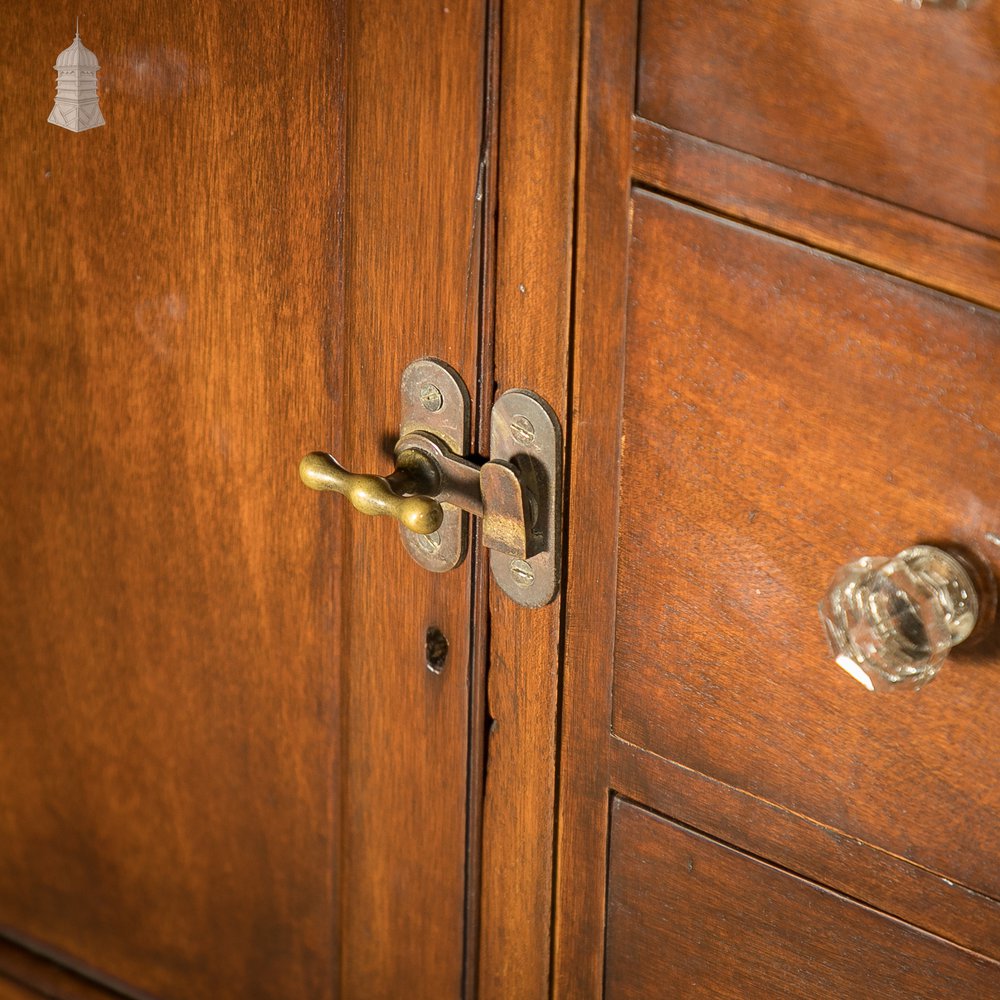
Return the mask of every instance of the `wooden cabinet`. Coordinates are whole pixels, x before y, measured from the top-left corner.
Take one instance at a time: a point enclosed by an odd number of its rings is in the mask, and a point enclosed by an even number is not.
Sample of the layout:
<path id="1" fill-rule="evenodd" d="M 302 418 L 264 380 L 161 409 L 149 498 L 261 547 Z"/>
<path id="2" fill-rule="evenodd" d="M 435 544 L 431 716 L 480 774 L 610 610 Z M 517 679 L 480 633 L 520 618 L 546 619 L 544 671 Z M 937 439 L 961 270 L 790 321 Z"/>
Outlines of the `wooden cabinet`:
<path id="1" fill-rule="evenodd" d="M 827 649 L 816 608 L 837 568 L 863 555 L 890 555 L 920 541 L 958 546 L 984 568 L 986 608 L 1000 564 L 1000 384 L 996 197 L 986 192 L 1000 145 L 988 107 L 997 101 L 996 9 L 915 11 L 892 3 L 731 4 L 649 0 L 638 7 L 600 2 L 587 5 L 584 52 L 568 572 L 554 991 L 565 996 L 1000 996 L 1000 890 L 996 870 L 1000 713 L 993 695 L 1000 672 L 994 623 L 922 691 L 874 695 L 837 667 Z"/>
<path id="2" fill-rule="evenodd" d="M 641 4 L 636 109 L 641 117 L 878 198 L 996 236 L 1000 234 L 1000 72 L 996 59 L 1000 20 L 987 3 L 968 10 L 902 10 L 883 0 L 818 0 L 812 3 L 765 0 L 749 11 L 743 4 L 686 0 L 646 0 Z"/>
<path id="3" fill-rule="evenodd" d="M 0 584 L 0 996 L 205 998 L 719 996 L 1000 996 L 1000 885 L 997 881 L 1000 641 L 991 625 L 920 694 L 870 695 L 831 662 L 815 608 L 838 565 L 926 540 L 962 546 L 984 571 L 1000 574 L 1000 132 L 1000 3 L 984 1 L 965 11 L 876 0 L 761 3 L 593 0 L 305 3 L 278 16 L 264 5 L 100 5 L 81 19 L 81 37 L 98 55 L 105 126 L 77 135 L 46 123 L 54 57 L 70 40 L 75 8 L 47 0 L 8 18 L 0 75 L 9 98 L 1 159 L 0 380 Z M 303 452 L 327 448 L 356 471 L 388 473 L 400 422 L 399 376 L 420 355 L 447 360 L 472 388 L 473 453 L 485 459 L 493 398 L 519 386 L 541 394 L 561 417 L 567 450 L 566 552 L 563 593 L 545 609 L 520 608 L 490 583 L 488 560 L 475 542 L 460 570 L 429 575 L 404 555 L 395 526 L 303 489 L 294 471 Z M 444 669 L 427 669 L 429 629 L 448 638 Z"/>

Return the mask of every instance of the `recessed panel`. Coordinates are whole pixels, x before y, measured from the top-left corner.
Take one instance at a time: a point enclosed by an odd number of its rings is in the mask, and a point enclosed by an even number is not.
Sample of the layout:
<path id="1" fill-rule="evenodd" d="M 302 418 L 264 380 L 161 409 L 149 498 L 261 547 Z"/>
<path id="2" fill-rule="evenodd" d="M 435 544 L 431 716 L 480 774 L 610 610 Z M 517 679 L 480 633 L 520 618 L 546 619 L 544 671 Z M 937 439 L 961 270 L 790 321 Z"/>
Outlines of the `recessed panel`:
<path id="1" fill-rule="evenodd" d="M 1000 841 L 997 735 L 1000 731 L 1000 660 L 995 639 L 956 649 L 937 677 L 921 690 L 873 694 L 837 666 L 827 648 L 817 606 L 838 567 L 865 555 L 890 555 L 921 540 L 961 545 L 996 574 L 1000 551 L 1000 316 L 938 293 L 645 193 L 634 198 L 625 380 L 613 724 L 617 734 L 640 746 L 995 896 L 1000 883 L 991 845 Z"/>
<path id="2" fill-rule="evenodd" d="M 1000 5 L 983 1 L 966 10 L 925 2 L 923 7 L 883 0 L 761 0 L 752 4 L 715 0 L 643 0 L 641 14 L 637 102 L 639 114 L 651 120 L 965 226 L 1000 236 Z"/>
<path id="3" fill-rule="evenodd" d="M 625 802 L 617 801 L 612 810 L 605 996 L 611 1000 L 650 1000 L 682 997 L 749 998 L 884 997 L 998 997 L 997 964 L 853 901 Z"/>

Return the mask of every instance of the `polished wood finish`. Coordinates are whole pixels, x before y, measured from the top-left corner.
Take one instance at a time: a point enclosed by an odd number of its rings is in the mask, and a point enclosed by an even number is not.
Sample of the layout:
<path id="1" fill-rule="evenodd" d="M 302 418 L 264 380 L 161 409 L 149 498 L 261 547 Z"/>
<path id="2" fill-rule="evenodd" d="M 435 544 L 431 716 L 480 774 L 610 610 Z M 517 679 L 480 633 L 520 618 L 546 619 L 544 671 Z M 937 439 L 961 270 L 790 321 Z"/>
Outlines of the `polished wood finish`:
<path id="1" fill-rule="evenodd" d="M 132 997 L 144 1000 L 143 995 L 127 989 L 123 992 L 106 981 L 99 983 L 92 977 L 101 975 L 89 968 L 83 974 L 72 971 L 60 964 L 49 960 L 7 939 L 0 939 L 0 1000 L 7 1000 L 8 992 L 11 999 L 46 997 L 50 1000 L 121 1000 Z"/>
<path id="2" fill-rule="evenodd" d="M 648 194 L 634 197 L 626 366 L 614 684 L 614 729 L 622 738 L 998 898 L 1000 874 L 984 844 L 1000 841 L 1000 791 L 994 734 L 1000 731 L 996 646 L 959 651 L 934 683 L 917 696 L 874 697 L 832 663 L 815 607 L 838 566 L 864 554 L 892 554 L 915 541 L 938 538 L 963 545 L 1000 573 L 1000 548 L 990 540 L 1000 520 L 1000 369 L 995 352 L 1000 315 Z"/>
<path id="3" fill-rule="evenodd" d="M 633 120 L 633 173 L 638 183 L 820 248 L 994 308 L 1000 308 L 1000 240 L 952 225 L 801 173 L 653 123 L 638 117 Z"/>
<path id="4" fill-rule="evenodd" d="M 156 995 L 330 997 L 336 980 L 338 799 L 338 655 L 329 637 L 339 618 L 339 511 L 305 491 L 294 475 L 298 457 L 321 437 L 338 448 L 340 281 L 344 130 L 335 100 L 341 88 L 341 5 L 305 3 L 293 18 L 277 18 L 269 5 L 126 3 L 89 8 L 81 22 L 83 41 L 99 55 L 105 127 L 76 135 L 46 123 L 55 55 L 70 42 L 77 7 L 56 1 L 31 5 L 8 20 L 0 76 L 9 95 L 3 156 L 2 343 L 0 574 L 4 680 L 0 696 L 0 921 L 54 951 Z"/>
<path id="5" fill-rule="evenodd" d="M 471 646 L 470 650 L 467 815 L 467 840 L 465 902 L 463 996 L 476 996 L 480 974 L 480 938 L 483 871 L 485 792 L 489 731 L 487 720 L 487 687 L 490 656 L 490 573 L 489 554 L 479 549 L 482 523 L 473 518 L 470 527 L 470 542 L 475 550 L 472 560 Z M 478 456 L 488 452 L 491 435 L 494 387 L 488 373 L 493 371 L 493 350 L 495 343 L 495 309 L 496 233 L 499 215 L 497 194 L 501 26 L 501 12 L 497 3 L 486 3 L 485 68 L 478 222 L 482 233 L 479 267 L 478 351 L 477 382 L 473 388 L 477 419 L 471 426 L 472 452 Z"/>
<path id="6" fill-rule="evenodd" d="M 39 994 L 29 990 L 16 982 L 0 977 L 0 1000 L 38 1000 Z"/>
<path id="7" fill-rule="evenodd" d="M 343 857 L 343 997 L 455 996 L 461 993 L 464 967 L 466 816 L 470 714 L 471 566 L 476 554 L 454 573 L 431 575 L 411 561 L 396 538 L 396 526 L 382 519 L 352 518 L 346 528 L 344 587 L 350 601 L 339 643 L 344 660 L 345 719 L 341 731 L 346 803 Z M 398 378 L 408 362 L 422 355 L 440 356 L 454 366 L 472 388 L 476 386 L 479 336 L 483 119 L 486 14 L 484 1 L 430 5 L 389 0 L 349 5 L 347 33 L 347 277 L 345 319 L 345 458 L 350 468 L 386 471 L 399 427 Z M 425 634 L 431 625 L 440 628 L 450 644 L 445 670 L 436 675 L 425 664 Z"/>
<path id="8" fill-rule="evenodd" d="M 617 560 L 619 412 L 623 377 L 632 95 L 635 43 L 635 4 L 599 0 L 584 5 L 574 307 L 572 408 L 568 442 L 567 565 L 557 853 L 553 994 L 566 1000 L 599 995 L 603 974 L 604 901 L 609 769 L 610 669 L 614 639 L 614 604 Z"/>
<path id="9" fill-rule="evenodd" d="M 916 698 L 874 699 L 838 670 L 825 652 L 816 605 L 837 566 L 865 552 L 890 552 L 919 539 L 962 542 L 997 571 L 997 368 L 991 363 L 998 322 L 997 240 L 931 216 L 928 204 L 885 195 L 875 182 L 851 190 L 781 154 L 765 129 L 760 151 L 714 134 L 745 112 L 738 94 L 725 110 L 734 50 L 725 36 L 727 19 L 743 18 L 742 35 L 790 32 L 773 4 L 758 10 L 731 4 L 627 4 L 587 0 L 584 17 L 566 609 L 557 854 L 555 995 L 596 997 L 603 990 L 605 930 L 616 947 L 635 937 L 638 947 L 611 957 L 608 988 L 638 983 L 636 996 L 660 988 L 635 969 L 672 953 L 669 934 L 607 929 L 608 808 L 619 792 L 812 880 L 911 922 L 945 965 L 963 964 L 973 951 L 998 958 L 996 876 L 986 844 L 996 839 L 996 633 L 955 656 L 947 671 Z M 671 50 L 648 26 L 656 18 L 702 42 Z M 941 197 L 960 214 L 970 208 L 968 171 Z M 789 141 L 808 157 L 816 148 L 808 115 Z M 635 911 L 657 879 L 635 866 Z M 653 93 L 688 95 L 659 116 L 648 101 Z M 833 41 L 845 72 L 865 49 Z M 991 145 L 996 123 L 988 117 L 967 142 Z M 772 56 L 766 41 L 737 55 L 748 63 Z M 639 107 L 633 42 L 641 5 Z M 710 911 L 712 899 L 687 898 L 693 919 Z M 874 5 L 840 5 L 849 18 L 868 18 Z M 727 962 L 753 962 L 753 946 L 731 950 Z M 988 40 L 991 15 L 977 15 L 975 37 Z M 916 995 L 933 994 L 933 978 L 923 977 Z M 772 80 L 764 73 L 748 86 L 766 91 Z M 846 948 L 844 975 L 859 975 Z M 723 79 L 717 93 L 689 96 Z M 904 134 L 919 112 L 897 121 Z M 899 926 L 872 912 L 878 927 Z"/>
<path id="10" fill-rule="evenodd" d="M 574 0 L 545 3 L 507 2 L 502 5 L 499 115 L 495 362 L 492 384 L 497 393 L 520 386 L 538 392 L 554 407 L 565 428 L 570 319 L 579 28 L 579 3 Z M 497 586 L 491 588 L 488 752 L 484 807 L 479 997 L 541 997 L 548 994 L 551 932 L 561 598 L 539 611 L 516 606 Z"/>
<path id="11" fill-rule="evenodd" d="M 300 455 L 320 446 L 363 471 L 387 472 L 398 419 L 398 376 L 420 353 L 445 357 L 475 386 L 482 226 L 478 220 L 485 4 L 304 4 L 277 18 L 272 7 L 210 3 L 182 10 L 134 2 L 88 9 L 80 33 L 99 56 L 105 127 L 78 136 L 46 124 L 54 55 L 71 40 L 75 9 L 55 0 L 20 11 L 5 33 L 1 78 L 9 95 L 40 79 L 35 100 L 13 100 L 5 121 L 0 359 L 3 491 L 0 530 L 4 680 L 0 703 L 3 804 L 0 811 L 0 922 L 53 958 L 118 980 L 128 995 L 211 997 L 449 996 L 460 993 L 464 962 L 470 564 L 445 578 L 421 573 L 403 554 L 392 522 L 352 520 L 341 502 L 305 491 L 294 472 Z M 444 673 L 425 668 L 427 626 L 441 627 L 451 644 Z"/>
<path id="12" fill-rule="evenodd" d="M 996 881 L 980 842 L 995 830 L 995 640 L 957 661 L 907 708 L 871 702 L 820 654 L 814 604 L 835 565 L 863 551 L 892 551 L 919 534 L 952 535 L 996 562 L 996 371 L 997 241 L 995 11 L 936 16 L 886 3 L 641 4 L 632 0 L 465 2 L 308 4 L 287 15 L 211 2 L 187 13 L 131 3 L 88 11 L 82 35 L 101 57 L 106 128 L 77 137 L 44 124 L 45 106 L 11 102 L 4 157 L 2 279 L 0 573 L 5 684 L 0 693 L 0 758 L 7 760 L 0 820 L 0 995 L 153 997 L 599 996 L 652 995 L 679 974 L 747 985 L 779 914 L 789 955 L 850 994 L 866 947 L 890 954 L 895 984 L 919 994 L 938 981 L 987 996 L 997 967 L 962 947 L 998 956 Z M 565 604 L 526 612 L 491 588 L 477 549 L 459 572 L 432 578 L 405 559 L 390 521 L 362 520 L 296 482 L 298 456 L 320 446 L 358 470 L 389 471 L 401 369 L 421 353 L 454 363 L 472 389 L 478 452 L 483 453 L 492 397 L 516 385 L 540 391 L 564 419 L 570 489 Z M 76 12 L 53 0 L 11 20 L 0 77 L 13 95 L 66 43 L 50 32 Z M 905 66 L 869 60 L 860 76 L 889 89 L 840 103 L 819 72 L 855 74 L 869 35 L 901 46 Z M 693 925 L 723 928 L 702 945 L 659 911 L 668 889 Z M 445 671 L 426 670 L 424 640 L 431 625 L 449 638 Z M 815 250 L 821 248 L 968 299 L 966 304 Z M 897 419 L 889 435 L 858 415 L 877 397 Z M 660 810 L 671 822 L 622 802 L 616 791 Z M 718 214 L 637 192 L 637 184 Z"/>
<path id="13" fill-rule="evenodd" d="M 848 898 L 811 883 L 618 799 L 613 806 L 608 912 L 608 953 L 605 997 L 614 1000 L 708 996 L 738 1000 L 753 996 L 810 1000 L 816 997 L 915 998 L 1000 997 L 1000 964 L 955 947 Z"/>
<path id="14" fill-rule="evenodd" d="M 1000 46 L 1000 8 L 985 3 L 970 11 L 914 9 L 880 0 L 763 0 L 750 6 L 719 0 L 646 0 L 642 3 L 637 98 L 638 114 L 653 121 L 969 228 L 1000 236 L 1000 79 L 996 57 Z"/>
<path id="15" fill-rule="evenodd" d="M 1000 903 L 948 879 L 928 873 L 898 857 L 768 801 L 613 737 L 611 743 L 611 785 L 623 795 L 668 815 L 683 817 L 686 824 L 761 858 L 780 858 L 783 866 L 818 883 L 864 901 L 893 916 L 919 926 L 957 944 L 989 956 L 1000 957 Z"/>

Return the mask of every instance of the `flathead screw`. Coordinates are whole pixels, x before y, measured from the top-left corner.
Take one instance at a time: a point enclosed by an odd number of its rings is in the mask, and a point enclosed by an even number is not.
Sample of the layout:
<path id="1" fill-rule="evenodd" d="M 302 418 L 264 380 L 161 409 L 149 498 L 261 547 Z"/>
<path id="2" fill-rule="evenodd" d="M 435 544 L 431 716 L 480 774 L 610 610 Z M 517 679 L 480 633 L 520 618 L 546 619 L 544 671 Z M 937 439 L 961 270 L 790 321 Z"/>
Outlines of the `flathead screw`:
<path id="1" fill-rule="evenodd" d="M 441 536 L 439 531 L 435 531 L 427 535 L 416 535 L 416 540 L 419 547 L 425 552 L 430 555 L 436 555 L 441 546 L 442 542 Z"/>
<path id="2" fill-rule="evenodd" d="M 513 559 L 510 565 L 510 572 L 512 577 L 517 584 L 524 588 L 530 587 L 533 583 L 535 578 L 533 569 L 526 561 L 518 559 Z"/>
<path id="3" fill-rule="evenodd" d="M 439 387 L 429 383 L 422 386 L 420 390 L 420 397 L 421 403 L 425 410 L 432 412 L 437 412 L 443 407 L 443 397 Z"/>
<path id="4" fill-rule="evenodd" d="M 529 419 L 522 415 L 515 415 L 510 425 L 511 433 L 513 437 L 519 444 L 526 445 L 530 444 L 535 438 L 535 430 L 533 425 Z"/>

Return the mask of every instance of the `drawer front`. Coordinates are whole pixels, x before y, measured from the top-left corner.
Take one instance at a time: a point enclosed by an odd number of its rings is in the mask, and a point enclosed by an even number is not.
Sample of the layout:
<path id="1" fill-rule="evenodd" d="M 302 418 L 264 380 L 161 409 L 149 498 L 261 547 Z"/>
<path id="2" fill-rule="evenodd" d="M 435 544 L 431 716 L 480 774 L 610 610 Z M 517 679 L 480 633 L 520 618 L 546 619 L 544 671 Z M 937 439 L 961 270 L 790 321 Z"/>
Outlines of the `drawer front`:
<path id="1" fill-rule="evenodd" d="M 1000 996 L 1000 966 L 860 904 L 619 800 L 612 811 L 605 996 L 612 1000 L 691 997 L 746 998 L 943 998 Z"/>
<path id="2" fill-rule="evenodd" d="M 958 543 L 1000 570 L 1000 315 L 643 192 L 634 197 L 627 331 L 613 696 L 613 730 L 626 740 L 991 895 L 1000 897 L 1000 784 L 997 780 L 1000 727 L 1000 658 L 995 637 L 969 649 L 959 646 L 938 677 L 919 692 L 870 693 L 832 662 L 816 607 L 838 567 L 862 555 L 890 555 L 923 539 Z"/>
<path id="3" fill-rule="evenodd" d="M 1000 235 L 1000 4 L 982 2 L 972 10 L 915 9 L 891 0 L 762 0 L 753 4 L 718 0 L 644 0 L 641 6 L 638 112 L 649 119 L 973 229 Z"/>

